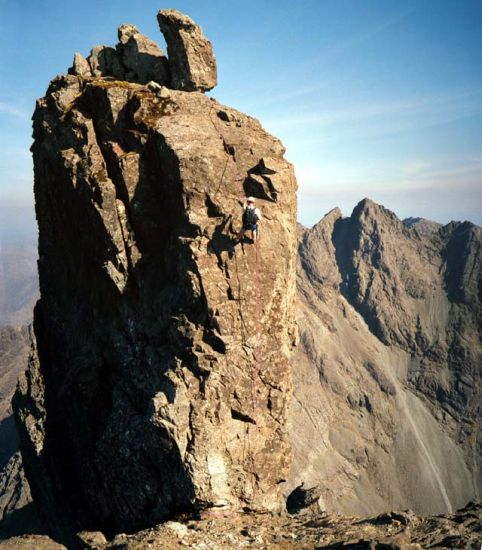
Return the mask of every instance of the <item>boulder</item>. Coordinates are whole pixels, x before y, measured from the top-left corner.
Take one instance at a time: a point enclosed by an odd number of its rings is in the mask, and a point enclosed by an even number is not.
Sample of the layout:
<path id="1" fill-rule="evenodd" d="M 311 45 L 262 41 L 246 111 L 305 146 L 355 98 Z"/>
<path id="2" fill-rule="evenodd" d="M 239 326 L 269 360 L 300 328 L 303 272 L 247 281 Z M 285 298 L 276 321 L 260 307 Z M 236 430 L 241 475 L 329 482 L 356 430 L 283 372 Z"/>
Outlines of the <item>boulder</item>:
<path id="1" fill-rule="evenodd" d="M 124 24 L 119 27 L 118 32 L 119 43 L 116 47 L 118 53 L 125 70 L 125 76 L 126 80 L 145 84 L 153 80 L 161 85 L 168 85 L 170 79 L 168 61 L 160 47 L 153 41 L 139 31 L 134 25 Z"/>
<path id="2" fill-rule="evenodd" d="M 169 63 L 171 74 L 171 84 L 174 89 L 189 91 L 205 91 L 214 88 L 217 83 L 217 73 L 216 62 L 211 43 L 204 35 L 202 29 L 189 17 L 173 9 L 159 11 L 157 16 L 160 28 L 165 38 L 167 44 Z"/>
<path id="3" fill-rule="evenodd" d="M 68 70 L 68 74 L 80 76 L 92 76 L 92 71 L 88 61 L 79 53 L 74 53 L 73 65 Z"/>
<path id="4" fill-rule="evenodd" d="M 122 80 L 125 78 L 125 72 L 119 59 L 117 52 L 114 48 L 107 46 L 100 45 L 93 48 L 87 60 L 91 69 L 92 75 L 96 77 L 101 77 L 110 76 Z"/>

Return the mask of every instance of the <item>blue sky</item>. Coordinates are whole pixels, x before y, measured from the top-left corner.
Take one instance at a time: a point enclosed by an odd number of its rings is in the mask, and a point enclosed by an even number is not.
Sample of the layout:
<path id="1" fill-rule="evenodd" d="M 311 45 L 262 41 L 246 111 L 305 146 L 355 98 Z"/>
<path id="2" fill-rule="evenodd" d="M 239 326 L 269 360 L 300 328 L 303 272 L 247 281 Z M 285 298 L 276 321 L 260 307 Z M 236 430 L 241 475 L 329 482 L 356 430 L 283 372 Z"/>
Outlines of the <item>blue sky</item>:
<path id="1" fill-rule="evenodd" d="M 401 217 L 420 216 L 446 223 L 452 219 L 468 219 L 482 225 L 482 0 L 303 0 L 296 2 L 285 0 L 210 0 L 157 2 L 117 0 L 84 0 L 77 2 L 54 0 L 0 0 L 2 31 L 0 38 L 0 230 L 8 225 L 10 232 L 26 232 L 32 225 L 32 170 L 29 149 L 31 141 L 31 116 L 36 98 L 42 96 L 51 78 L 66 71 L 76 50 L 86 55 L 95 44 L 115 45 L 118 25 L 129 22 L 138 26 L 142 32 L 164 45 L 155 17 L 158 9 L 174 7 L 195 18 L 213 44 L 218 63 L 219 85 L 210 93 L 219 100 L 258 118 L 266 129 L 281 138 L 287 149 L 286 157 L 294 163 L 299 185 L 299 220 L 306 225 L 313 224 L 335 205 L 347 216 L 358 201 L 367 196 L 396 212 Z"/>

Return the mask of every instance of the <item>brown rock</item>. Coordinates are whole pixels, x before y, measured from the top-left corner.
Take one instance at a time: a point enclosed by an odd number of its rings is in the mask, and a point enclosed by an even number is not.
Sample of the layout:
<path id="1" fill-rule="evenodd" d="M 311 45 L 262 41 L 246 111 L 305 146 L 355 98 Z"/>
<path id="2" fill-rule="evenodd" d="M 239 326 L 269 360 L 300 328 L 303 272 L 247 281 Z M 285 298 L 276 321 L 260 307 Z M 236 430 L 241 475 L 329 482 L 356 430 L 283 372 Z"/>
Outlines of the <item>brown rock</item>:
<path id="1" fill-rule="evenodd" d="M 180 510 L 215 507 L 273 510 L 284 507 L 279 485 L 289 471 L 290 451 L 285 428 L 291 384 L 288 356 L 293 338 L 292 302 L 294 297 L 296 185 L 291 165 L 283 159 L 284 147 L 252 118 L 236 112 L 236 125 L 222 120 L 216 114 L 227 109 L 200 93 L 174 91 L 155 93 L 140 85 L 102 80 L 80 81 L 71 76 L 58 79 L 38 105 L 34 119 L 35 194 L 39 229 L 41 297 L 34 321 L 38 350 L 19 386 L 15 404 L 26 471 L 34 497 L 53 533 L 77 532 L 87 525 L 109 533 L 152 525 Z M 234 242 L 241 220 L 240 196 L 250 173 L 256 170 L 262 157 L 278 159 L 277 203 L 258 199 L 263 215 L 263 233 L 258 245 Z"/>
<path id="2" fill-rule="evenodd" d="M 25 536 L 14 537 L 4 540 L 0 540 L 0 550 L 29 550 L 33 549 L 38 550 L 68 550 L 65 546 L 56 542 L 47 536 L 41 535 L 23 535 Z"/>
<path id="3" fill-rule="evenodd" d="M 171 522 L 159 525 L 155 528 L 116 538 L 105 547 L 113 550 L 121 547 L 130 550 L 138 550 L 146 548 L 217 548 L 229 550 L 246 547 L 257 549 L 303 550 L 307 549 L 396 550 L 420 550 L 424 548 L 477 548 L 480 543 L 480 521 L 482 517 L 481 506 L 477 505 L 447 516 L 439 516 L 422 518 L 415 516 L 409 526 L 394 520 L 390 523 L 381 522 L 376 518 L 370 519 L 313 513 L 301 516 L 274 516 L 270 514 L 241 514 L 224 517 L 220 516 L 198 521 L 190 520 L 173 528 Z"/>
<path id="4" fill-rule="evenodd" d="M 98 77 L 110 76 L 122 80 L 125 78 L 125 72 L 120 61 L 117 51 L 114 48 L 107 46 L 100 45 L 93 48 L 87 60 L 91 69 L 92 75 Z"/>
<path id="5" fill-rule="evenodd" d="M 189 17 L 175 10 L 160 10 L 157 16 L 160 28 L 166 40 L 171 74 L 171 84 L 174 89 L 189 91 L 205 91 L 214 88 L 217 83 L 217 73 L 216 62 L 211 43 L 204 35 L 201 28 Z"/>
<path id="6" fill-rule="evenodd" d="M 107 540 L 103 533 L 99 531 L 82 531 L 77 534 L 77 539 L 79 539 L 83 549 L 88 550 L 102 550 L 107 544 Z"/>
<path id="7" fill-rule="evenodd" d="M 161 85 L 168 85 L 170 80 L 168 61 L 160 47 L 153 41 L 143 34 L 133 25 L 127 24 L 120 26 L 118 30 L 119 43 L 117 49 L 120 59 L 125 70 L 125 78 L 130 81 L 137 82 L 144 84 L 150 81 L 154 81 Z"/>
<path id="8" fill-rule="evenodd" d="M 482 359 L 480 328 L 481 303 L 476 290 L 481 277 L 482 230 L 472 224 L 452 224 L 426 234 L 408 228 L 390 211 L 367 199 L 357 206 L 350 217 L 343 218 L 339 209 L 334 209 L 312 228 L 299 230 L 298 299 L 297 306 L 300 343 L 292 358 L 295 387 L 291 421 L 291 431 L 294 460 L 286 495 L 304 482 L 305 487 L 319 486 L 321 490 L 320 504 L 326 511 L 367 515 L 391 509 L 412 508 L 418 513 L 444 513 L 459 507 L 480 495 L 482 484 L 480 462 L 480 436 L 477 429 L 482 391 L 479 365 Z"/>
<path id="9" fill-rule="evenodd" d="M 92 76 L 92 71 L 88 61 L 79 53 L 75 53 L 72 67 L 68 69 L 68 74 L 86 77 L 88 76 Z"/>

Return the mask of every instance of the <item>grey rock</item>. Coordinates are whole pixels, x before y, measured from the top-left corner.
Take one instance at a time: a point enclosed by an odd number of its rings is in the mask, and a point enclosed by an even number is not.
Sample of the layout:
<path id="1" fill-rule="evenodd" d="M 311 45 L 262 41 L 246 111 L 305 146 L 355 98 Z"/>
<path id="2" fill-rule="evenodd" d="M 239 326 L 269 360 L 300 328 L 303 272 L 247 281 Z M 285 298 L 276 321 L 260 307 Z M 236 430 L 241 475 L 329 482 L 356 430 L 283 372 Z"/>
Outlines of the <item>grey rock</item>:
<path id="1" fill-rule="evenodd" d="M 111 533 L 153 525 L 179 511 L 223 506 L 230 509 L 279 510 L 284 506 L 279 484 L 288 474 L 291 458 L 286 426 L 292 379 L 288 358 L 294 338 L 296 183 L 291 165 L 283 159 L 284 147 L 252 118 L 236 112 L 236 124 L 221 120 L 216 113 L 228 109 L 201 93 L 170 90 L 167 98 L 134 83 L 68 77 L 55 80 L 34 114 L 34 146 L 36 210 L 39 223 L 39 271 L 41 294 L 34 321 L 38 352 L 34 348 L 26 375 L 21 378 L 14 402 L 26 472 L 34 498 L 50 530 L 62 539 L 87 527 Z M 279 159 L 278 203 L 258 199 L 263 213 L 263 236 L 258 245 L 234 242 L 241 223 L 240 189 L 261 158 Z"/>
<path id="2" fill-rule="evenodd" d="M 442 224 L 426 219 L 418 217 L 410 217 L 403 220 L 403 224 L 407 227 L 415 230 L 419 233 L 423 235 L 428 235 L 432 233 L 437 232 L 442 226 Z"/>
<path id="3" fill-rule="evenodd" d="M 189 17 L 175 10 L 160 10 L 157 16 L 160 28 L 165 38 L 167 44 L 169 63 L 171 74 L 171 86 L 175 89 L 187 91 L 205 91 L 214 88 L 217 83 L 217 67 L 211 43 L 204 35 L 201 28 Z"/>
<path id="4" fill-rule="evenodd" d="M 108 46 L 101 45 L 93 47 L 87 60 L 91 69 L 92 75 L 96 77 L 103 77 L 108 76 L 122 80 L 125 78 L 125 72 L 118 55 L 116 49 Z"/>
<path id="5" fill-rule="evenodd" d="M 302 511 L 306 513 L 309 511 L 317 511 L 317 502 L 320 497 L 322 492 L 321 488 L 317 486 L 306 488 L 301 484 L 293 490 L 287 499 L 286 506 L 288 513 L 295 514 Z"/>
<path id="6" fill-rule="evenodd" d="M 17 451 L 10 459 L 5 468 L 0 471 L 0 521 L 5 519 L 7 515 L 11 514 L 14 510 L 22 508 L 27 505 L 32 501 L 28 484 L 21 466 L 22 463 L 20 453 Z"/>
<path id="7" fill-rule="evenodd" d="M 0 472 L 0 540 L 10 537 L 27 533 L 36 533 L 41 534 L 44 532 L 39 519 L 35 505 L 32 501 L 29 485 L 22 467 L 22 460 L 18 450 L 10 459 L 8 463 Z"/>
<path id="8" fill-rule="evenodd" d="M 18 440 L 15 428 L 15 423 L 12 414 L 11 399 L 15 390 L 16 381 L 18 376 L 26 367 L 30 344 L 29 330 L 27 326 L 16 327 L 8 326 L 0 327 L 0 449 L 0 470 L 4 467 L 18 448 Z"/>
<path id="9" fill-rule="evenodd" d="M 68 69 L 68 74 L 86 77 L 92 76 L 92 71 L 88 61 L 79 53 L 75 53 L 74 56 L 73 63 L 72 67 Z"/>
<path id="10" fill-rule="evenodd" d="M 144 84 L 150 81 L 154 81 L 162 85 L 169 85 L 170 78 L 168 61 L 160 47 L 153 41 L 141 33 L 134 25 L 124 24 L 119 27 L 118 32 L 119 43 L 116 47 L 121 61 L 125 69 L 125 75 L 127 80 Z"/>
<path id="11" fill-rule="evenodd" d="M 480 404 L 482 396 L 480 365 L 482 354 L 481 322 L 482 310 L 478 289 L 481 283 L 482 229 L 469 223 L 454 223 L 425 234 L 406 227 L 393 213 L 365 198 L 354 210 L 350 217 L 344 218 L 339 209 L 334 209 L 312 228 L 299 230 L 297 315 L 300 343 L 292 357 L 295 388 L 291 420 L 291 435 L 294 454 L 293 466 L 286 491 L 287 496 L 303 481 L 306 487 L 321 486 L 320 506 L 327 511 L 362 515 L 375 514 L 391 509 L 412 508 L 417 514 L 446 513 L 480 498 L 482 486 L 481 463 Z"/>

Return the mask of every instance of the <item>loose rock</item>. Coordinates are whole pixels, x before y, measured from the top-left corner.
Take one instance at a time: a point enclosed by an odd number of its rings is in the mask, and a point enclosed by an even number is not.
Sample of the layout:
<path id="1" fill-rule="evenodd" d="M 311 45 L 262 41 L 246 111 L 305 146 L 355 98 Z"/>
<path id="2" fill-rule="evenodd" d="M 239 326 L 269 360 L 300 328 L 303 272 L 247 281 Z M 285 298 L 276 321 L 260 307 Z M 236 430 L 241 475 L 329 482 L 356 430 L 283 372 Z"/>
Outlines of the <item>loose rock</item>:
<path id="1" fill-rule="evenodd" d="M 168 85 L 170 80 L 168 62 L 162 50 L 155 42 L 144 35 L 134 25 L 126 24 L 120 26 L 118 30 L 119 43 L 116 48 L 125 71 L 125 78 L 130 81 L 137 82 L 144 84 L 152 80 L 161 85 Z"/>
<path id="2" fill-rule="evenodd" d="M 186 91 L 206 91 L 215 87 L 217 83 L 217 67 L 211 43 L 204 35 L 201 28 L 189 17 L 175 10 L 160 10 L 157 17 L 161 31 L 164 35 L 167 44 L 170 70 L 171 70 L 171 84 L 173 88 Z"/>
<path id="3" fill-rule="evenodd" d="M 68 74 L 80 76 L 92 76 L 92 71 L 88 61 L 79 53 L 75 53 L 72 67 L 68 69 Z"/>

